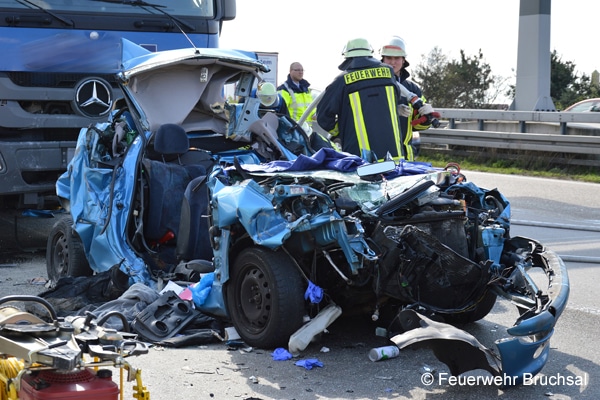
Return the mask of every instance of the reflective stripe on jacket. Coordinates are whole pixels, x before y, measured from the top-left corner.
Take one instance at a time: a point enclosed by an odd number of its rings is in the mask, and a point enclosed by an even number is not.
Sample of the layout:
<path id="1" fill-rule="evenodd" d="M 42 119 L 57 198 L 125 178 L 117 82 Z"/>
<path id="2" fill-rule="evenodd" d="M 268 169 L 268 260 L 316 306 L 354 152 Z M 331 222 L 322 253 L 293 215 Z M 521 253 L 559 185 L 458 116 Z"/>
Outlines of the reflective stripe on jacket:
<path id="1" fill-rule="evenodd" d="M 334 80 L 327 88 L 317 107 L 317 121 L 320 126 L 328 131 L 332 131 L 337 123 L 339 127 L 338 137 L 341 141 L 343 151 L 363 157 L 364 150 L 373 152 L 379 160 L 383 160 L 388 152 L 396 161 L 403 157 L 401 132 L 397 110 L 397 106 L 400 100 L 400 93 L 392 68 L 370 57 L 356 57 L 350 64 L 345 72 Z"/>
<path id="2" fill-rule="evenodd" d="M 284 100 L 286 104 L 291 117 L 296 121 L 298 121 L 304 112 L 306 110 L 313 100 L 312 94 L 309 88 L 307 92 L 301 92 L 292 90 L 287 82 L 283 84 L 284 90 L 279 91 Z"/>
<path id="3" fill-rule="evenodd" d="M 421 125 L 411 126 L 416 113 L 411 104 L 404 98 L 402 98 L 402 104 L 408 105 L 411 110 L 410 118 L 399 116 L 403 142 L 402 140 L 403 152 L 407 161 L 414 161 L 414 154 L 412 144 L 413 134 L 413 130 L 417 130 L 420 131 L 428 129 L 431 125 Z M 402 69 L 399 77 L 397 76 L 399 83 L 405 87 L 411 92 L 417 95 L 424 104 L 426 100 L 422 93 L 421 89 L 413 82 L 407 79 L 411 75 L 406 69 Z M 407 62 L 404 66 L 408 66 Z"/>

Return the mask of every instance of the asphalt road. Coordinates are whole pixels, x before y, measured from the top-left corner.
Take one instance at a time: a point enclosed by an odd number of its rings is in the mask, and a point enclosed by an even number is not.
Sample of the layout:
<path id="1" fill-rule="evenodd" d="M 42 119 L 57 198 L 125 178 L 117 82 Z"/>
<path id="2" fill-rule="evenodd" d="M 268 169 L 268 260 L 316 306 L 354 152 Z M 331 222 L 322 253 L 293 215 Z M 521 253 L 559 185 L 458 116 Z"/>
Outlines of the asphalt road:
<path id="1" fill-rule="evenodd" d="M 372 363 L 368 358 L 368 351 L 373 347 L 387 344 L 386 340 L 374 335 L 375 327 L 366 321 L 348 318 L 340 318 L 330 326 L 329 331 L 308 347 L 297 360 L 273 361 L 270 349 L 229 348 L 223 343 L 179 349 L 152 348 L 148 354 L 129 360 L 132 365 L 142 369 L 143 380 L 153 399 L 305 399 L 309 400 L 342 399 L 468 399 L 494 398 L 515 399 L 559 399 L 600 398 L 600 354 L 597 337 L 600 325 L 600 303 L 597 293 L 600 271 L 597 260 L 600 255 L 600 185 L 532 178 L 465 172 L 470 181 L 487 188 L 497 188 L 511 201 L 513 222 L 510 234 L 536 238 L 565 258 L 571 283 L 571 294 L 568 306 L 558 322 L 552 339 L 549 359 L 537 379 L 522 386 L 507 388 L 487 384 L 449 381 L 448 368 L 436 359 L 430 350 L 423 348 L 403 350 L 397 358 Z M 15 237 L 9 226 L 15 215 L 1 218 L 0 295 L 41 293 L 46 275 L 43 252 L 34 252 L 36 236 L 42 236 L 50 221 L 32 225 L 38 228 L 20 236 L 30 242 L 22 250 L 9 248 Z M 518 316 L 515 307 L 501 299 L 484 320 L 463 327 L 486 345 L 494 350 L 494 341 L 506 336 L 506 329 L 512 325 Z M 294 365 L 295 361 L 317 358 L 324 365 L 310 370 Z M 124 383 L 125 398 L 132 398 L 131 383 Z M 422 383 L 431 371 L 434 377 L 432 384 Z M 549 223 L 549 226 L 539 226 L 538 222 Z M 486 376 L 475 372 L 472 376 Z"/>

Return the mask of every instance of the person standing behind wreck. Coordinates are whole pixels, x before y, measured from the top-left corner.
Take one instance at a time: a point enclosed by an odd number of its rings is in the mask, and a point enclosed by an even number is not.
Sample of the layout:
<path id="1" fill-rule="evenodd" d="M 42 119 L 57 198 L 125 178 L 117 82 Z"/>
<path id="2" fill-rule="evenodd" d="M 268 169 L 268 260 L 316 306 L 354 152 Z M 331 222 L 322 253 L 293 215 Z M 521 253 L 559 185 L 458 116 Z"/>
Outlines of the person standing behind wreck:
<path id="1" fill-rule="evenodd" d="M 418 110 L 414 110 L 412 104 L 409 103 L 406 98 L 402 98 L 402 104 L 399 108 L 400 120 L 400 127 L 402 134 L 403 144 L 403 152 L 407 161 L 413 161 L 418 151 L 418 147 L 413 145 L 413 131 L 422 131 L 431 128 L 432 118 L 426 119 L 422 122 L 416 121 L 423 115 L 428 115 L 434 113 L 432 106 L 427 103 L 420 87 L 412 81 L 408 79 L 410 74 L 407 68 L 410 64 L 406 59 L 407 56 L 405 42 L 400 36 L 393 36 L 388 42 L 381 47 L 380 52 L 382 62 L 392 66 L 398 82 L 421 99 L 423 107 Z"/>
<path id="2" fill-rule="evenodd" d="M 293 62 L 290 66 L 290 70 L 286 81 L 281 85 L 277 87 L 278 92 L 280 93 L 284 100 L 290 115 L 294 121 L 298 121 L 313 100 L 312 93 L 310 87 L 310 83 L 303 78 L 304 74 L 304 70 L 302 64 L 298 62 Z M 307 120 L 315 114 L 313 112 Z"/>
<path id="3" fill-rule="evenodd" d="M 400 101 L 401 93 L 392 67 L 377 60 L 372 55 L 374 50 L 365 38 L 357 38 L 348 41 L 342 53 L 346 60 L 338 68 L 342 71 L 326 89 L 316 109 L 317 122 L 320 127 L 328 131 L 335 141 L 341 141 L 341 150 L 358 156 L 370 162 L 385 159 L 387 154 L 397 161 L 403 158 L 401 133 L 397 108 Z"/>

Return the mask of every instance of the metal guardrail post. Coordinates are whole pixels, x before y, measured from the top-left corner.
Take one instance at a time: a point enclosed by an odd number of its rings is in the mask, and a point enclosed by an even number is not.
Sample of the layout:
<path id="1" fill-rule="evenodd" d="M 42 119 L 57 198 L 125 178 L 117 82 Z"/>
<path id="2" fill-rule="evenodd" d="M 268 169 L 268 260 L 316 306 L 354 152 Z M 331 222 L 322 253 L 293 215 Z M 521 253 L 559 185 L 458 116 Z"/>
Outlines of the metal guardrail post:
<path id="1" fill-rule="evenodd" d="M 560 125 L 560 131 L 561 135 L 566 135 L 567 133 L 567 123 L 565 122 L 561 122 Z"/>

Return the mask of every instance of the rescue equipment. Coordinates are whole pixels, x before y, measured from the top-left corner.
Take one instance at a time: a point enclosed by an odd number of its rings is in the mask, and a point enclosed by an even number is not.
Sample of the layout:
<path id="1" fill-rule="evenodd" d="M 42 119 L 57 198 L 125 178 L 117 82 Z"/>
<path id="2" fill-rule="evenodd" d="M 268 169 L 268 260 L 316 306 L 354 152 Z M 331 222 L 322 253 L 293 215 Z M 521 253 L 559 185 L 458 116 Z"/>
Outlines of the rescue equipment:
<path id="1" fill-rule="evenodd" d="M 7 296 L 0 299 L 0 400 L 94 399 L 99 400 L 115 400 L 123 397 L 124 370 L 128 370 L 128 380 L 137 382 L 134 386 L 134 399 L 149 399 L 149 394 L 141 379 L 141 370 L 133 368 L 124 358 L 147 353 L 148 349 L 145 343 L 137 341 L 136 336 L 128 332 L 128 325 L 125 325 L 125 332 L 119 332 L 113 329 L 103 328 L 102 324 L 111 316 L 119 317 L 119 313 L 114 312 L 97 321 L 91 312 L 85 317 L 59 318 L 51 304 L 38 296 Z M 41 307 L 49 317 L 49 322 L 29 312 L 24 311 L 16 307 L 3 304 L 18 302 L 31 303 L 37 309 Z M 112 371 L 106 367 L 119 367 L 121 387 L 112 380 Z"/>

